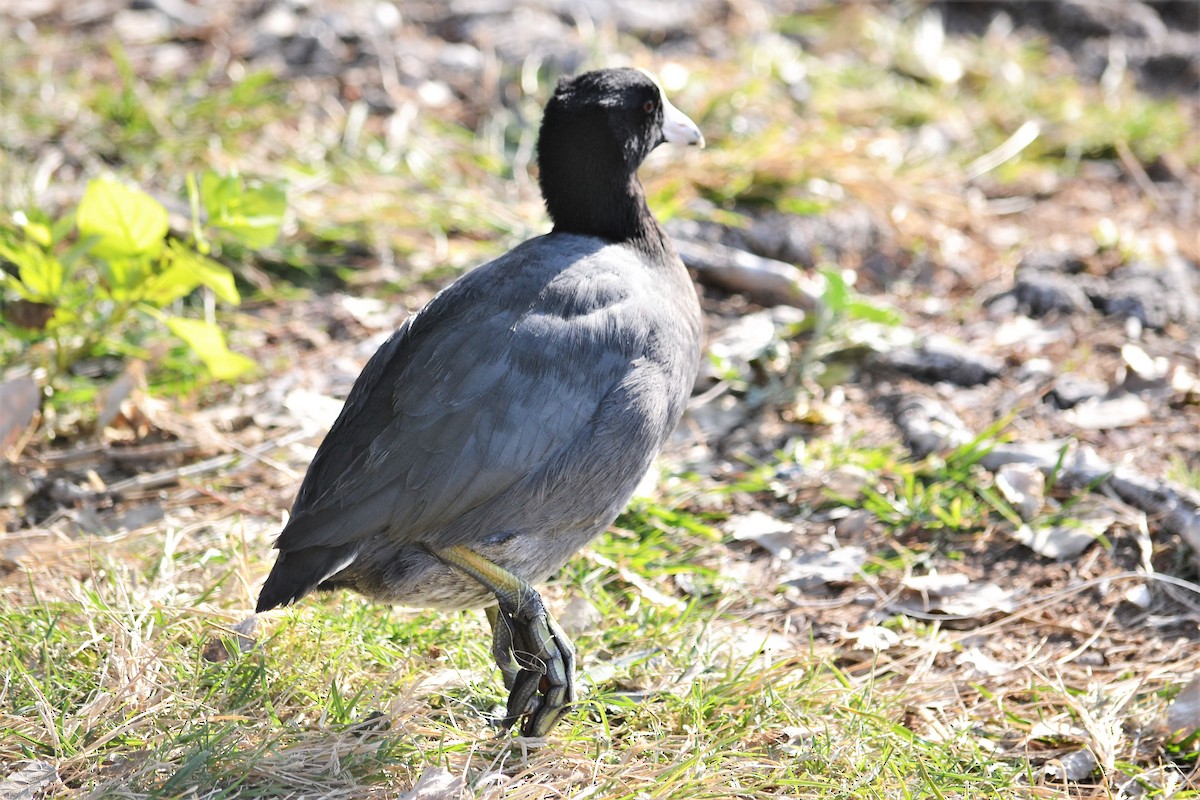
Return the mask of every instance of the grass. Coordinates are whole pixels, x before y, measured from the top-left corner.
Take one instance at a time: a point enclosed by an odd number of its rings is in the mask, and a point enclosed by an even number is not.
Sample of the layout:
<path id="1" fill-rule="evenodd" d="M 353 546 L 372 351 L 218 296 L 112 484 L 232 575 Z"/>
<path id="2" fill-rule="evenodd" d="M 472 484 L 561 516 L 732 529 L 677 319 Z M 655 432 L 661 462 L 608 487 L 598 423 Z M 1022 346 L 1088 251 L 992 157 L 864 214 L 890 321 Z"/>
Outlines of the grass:
<path id="1" fill-rule="evenodd" d="M 15 646 L 4 657 L 2 759 L 53 759 L 66 788 L 88 787 L 93 796 L 175 796 L 190 786 L 208 787 L 206 796 L 275 796 L 306 784 L 332 794 L 379 782 L 409 783 L 430 767 L 446 766 L 480 788 L 501 778 L 513 796 L 536 796 L 543 781 L 611 797 L 762 796 L 785 790 L 812 789 L 820 797 L 887 796 L 896 780 L 916 797 L 937 788 L 988 798 L 1005 785 L 987 754 L 966 735 L 935 743 L 904 727 L 905 705 L 877 676 L 850 673 L 804 643 L 787 654 L 761 646 L 779 634 L 724 614 L 713 601 L 663 608 L 621 591 L 622 609 L 603 608 L 616 592 L 599 591 L 602 618 L 620 620 L 578 637 L 587 674 L 604 670 L 613 676 L 593 686 L 552 747 L 529 752 L 491 733 L 483 720 L 502 701 L 482 622 L 474 615 L 404 615 L 345 596 L 315 601 L 261 623 L 266 628 L 254 650 L 213 663 L 201 655 L 217 641 L 236 654 L 227 607 L 248 605 L 246 564 L 211 558 L 212 551 L 237 552 L 239 541 L 183 541 L 167 560 L 152 548 L 161 541 L 108 541 L 73 554 L 90 578 L 80 583 L 63 576 L 62 564 L 35 576 L 30 605 L 5 611 L 2 635 Z M 653 649 L 633 664 L 620 657 L 649 642 Z M 367 722 L 378 711 L 386 712 L 386 726 Z M 597 548 L 613 553 L 612 538 Z"/>
<path id="2" fill-rule="evenodd" d="M 296 477 L 268 464 L 247 475 L 206 477 L 160 495 L 165 519 L 129 534 L 67 536 L 73 508 L 0 538 L 0 781 L 26 760 L 49 761 L 58 772 L 47 797 L 394 797 L 445 769 L 467 796 L 521 798 L 982 798 L 1119 797 L 1127 779 L 1141 781 L 1145 797 L 1198 797 L 1196 740 L 1171 738 L 1158 724 L 1172 700 L 1200 668 L 1192 641 L 1113 624 L 1125 578 L 1105 594 L 1095 576 L 1116 574 L 1122 538 L 1073 565 L 1024 564 L 1043 581 L 1009 612 L 972 620 L 962 628 L 899 610 L 910 575 L 973 569 L 972 554 L 1004 552 L 1006 518 L 969 450 L 913 463 L 877 436 L 828 425 L 784 452 L 672 470 L 655 497 L 637 501 L 612 530 L 574 559 L 544 593 L 571 629 L 581 654 L 584 699 L 544 746 L 498 735 L 489 723 L 505 700 L 481 615 L 396 611 L 346 595 L 318 597 L 260 619 L 244 653 L 238 631 L 270 562 L 278 508 L 289 499 Z M 64 34 L 35 49 L 17 39 L 1 42 L 0 193 L 8 213 L 33 203 L 66 206 L 82 178 L 109 168 L 178 202 L 187 173 L 210 163 L 290 185 L 291 230 L 262 260 L 229 253 L 251 308 L 227 318 L 231 344 L 251 352 L 276 333 L 266 312 L 343 290 L 403 303 L 545 226 L 526 163 L 538 98 L 490 112 L 473 131 L 433 112 L 363 122 L 317 84 L 202 64 L 182 81 L 138 74 L 126 53 L 87 42 L 80 52 Z M 894 222 L 906 254 L 938 253 L 948 232 L 972 227 L 963 193 L 971 166 L 1033 119 L 1041 135 L 989 177 L 1012 186 L 1044 171 L 1070 177 L 1086 159 L 1128 152 L 1146 165 L 1168 153 L 1195 171 L 1194 109 L 1138 95 L 1127 81 L 1106 90 L 1076 81 L 1044 44 L 1026 37 L 951 41 L 935 53 L 923 52 L 920 24 L 851 8 L 774 21 L 777 31 L 815 37 L 808 51 L 789 38 L 735 42 L 734 60 L 679 56 L 689 78 L 673 102 L 696 118 L 711 142 L 708 151 L 653 158 L 643 173 L 653 205 L 664 213 L 733 222 L 761 209 L 812 214 L 855 198 Z M 797 527 L 797 546 L 814 552 L 837 546 L 845 510 L 866 513 L 865 566 L 847 582 L 814 595 L 782 582 L 785 564 L 722 533 L 726 519 L 761 508 Z M 772 375 L 787 405 L 828 403 L 838 387 L 832 359 L 858 345 L 865 321 L 899 316 L 868 300 L 823 324 L 794 380 Z M 266 385 L 231 387 L 181 379 L 177 402 L 189 411 L 238 398 L 250 407 Z M 45 420 L 38 446 L 86 439 L 88 408 Z M 1054 759 L 1090 751 L 1099 767 L 1068 781 L 1055 776 Z M 626 52 L 655 65 L 644 46 L 599 32 L 598 52 Z M 268 349 L 262 366 L 274 375 L 310 353 Z M 919 135 L 943 127 L 951 147 L 922 153 Z M 46 141 L 72 155 L 67 167 L 40 160 Z M 1180 459 L 1171 473 L 1195 487 L 1196 467 Z M 838 474 L 852 487 L 835 494 L 822 480 Z M 284 451 L 277 460 L 303 471 L 303 455 Z M 943 80 L 946 58 L 960 64 L 963 78 Z M 177 350 L 160 356 L 160 368 L 185 358 Z M 1089 640 L 1108 660 L 1086 661 Z M 1114 609 L 1094 630 L 1096 606 Z"/>

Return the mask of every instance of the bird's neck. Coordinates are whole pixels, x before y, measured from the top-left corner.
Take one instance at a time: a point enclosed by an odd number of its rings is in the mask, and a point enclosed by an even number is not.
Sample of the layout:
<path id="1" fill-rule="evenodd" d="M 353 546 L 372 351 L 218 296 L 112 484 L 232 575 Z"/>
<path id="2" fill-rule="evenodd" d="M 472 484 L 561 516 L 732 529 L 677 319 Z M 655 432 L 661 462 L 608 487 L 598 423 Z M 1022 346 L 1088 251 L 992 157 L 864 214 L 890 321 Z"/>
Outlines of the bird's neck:
<path id="1" fill-rule="evenodd" d="M 571 180 L 570 176 L 543 187 L 547 208 L 554 223 L 554 232 L 596 236 L 616 242 L 626 242 L 653 255 L 666 252 L 667 236 L 648 208 L 643 188 L 635 173 L 622 180 L 600 181 Z"/>

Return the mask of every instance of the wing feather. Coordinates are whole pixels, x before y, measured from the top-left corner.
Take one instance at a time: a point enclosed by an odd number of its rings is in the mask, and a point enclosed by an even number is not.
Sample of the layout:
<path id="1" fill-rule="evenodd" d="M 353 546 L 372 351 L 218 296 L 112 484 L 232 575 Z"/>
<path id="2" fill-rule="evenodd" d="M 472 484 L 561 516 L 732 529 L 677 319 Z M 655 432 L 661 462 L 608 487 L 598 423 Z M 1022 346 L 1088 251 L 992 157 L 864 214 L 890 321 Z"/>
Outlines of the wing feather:
<path id="1" fill-rule="evenodd" d="M 337 547 L 383 533 L 398 543 L 415 541 L 501 494 L 582 435 L 606 396 L 619 384 L 645 346 L 636 332 L 612 323 L 622 315 L 613 310 L 629 299 L 628 273 L 638 269 L 636 256 L 608 251 L 598 259 L 601 240 L 553 235 L 530 241 L 457 281 L 408 321 L 373 355 L 351 392 L 343 410 L 314 458 L 277 546 L 285 552 L 312 547 Z"/>

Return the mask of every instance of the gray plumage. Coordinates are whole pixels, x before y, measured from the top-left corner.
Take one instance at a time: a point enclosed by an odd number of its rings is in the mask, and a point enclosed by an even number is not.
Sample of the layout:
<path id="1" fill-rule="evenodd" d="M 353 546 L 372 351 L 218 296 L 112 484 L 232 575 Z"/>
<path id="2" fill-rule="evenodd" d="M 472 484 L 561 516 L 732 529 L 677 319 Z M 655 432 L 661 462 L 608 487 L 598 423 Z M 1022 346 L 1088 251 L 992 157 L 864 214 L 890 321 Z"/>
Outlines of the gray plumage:
<path id="1" fill-rule="evenodd" d="M 281 556 L 259 600 L 265 608 L 291 602 L 315 588 L 351 588 L 387 602 L 424 607 L 473 607 L 493 601 L 490 593 L 475 581 L 442 565 L 423 545 L 472 544 L 479 553 L 533 583 L 544 579 L 617 517 L 682 413 L 700 362 L 700 314 L 693 287 L 681 263 L 652 264 L 634 247 L 593 237 L 554 233 L 528 241 L 452 284 L 402 326 L 369 361 L 309 469 L 277 546 Z M 351 563 L 335 575 L 327 571 L 356 553 Z"/>
<path id="2" fill-rule="evenodd" d="M 539 183 L 555 228 L 458 279 L 400 327 L 368 362 L 304 477 L 288 522 L 275 544 L 280 553 L 258 599 L 259 612 L 295 601 L 314 589 L 349 588 L 379 600 L 411 606 L 454 608 L 489 606 L 494 658 L 510 691 L 504 726 L 520 721 L 525 736 L 545 736 L 577 698 L 574 647 L 531 585 L 546 578 L 616 518 L 682 414 L 700 363 L 701 315 L 694 288 L 673 246 L 649 211 L 635 170 L 661 141 L 704 144 L 696 124 L 671 106 L 654 80 L 635 70 L 601 70 L 561 81 L 546 108 L 538 143 Z"/>

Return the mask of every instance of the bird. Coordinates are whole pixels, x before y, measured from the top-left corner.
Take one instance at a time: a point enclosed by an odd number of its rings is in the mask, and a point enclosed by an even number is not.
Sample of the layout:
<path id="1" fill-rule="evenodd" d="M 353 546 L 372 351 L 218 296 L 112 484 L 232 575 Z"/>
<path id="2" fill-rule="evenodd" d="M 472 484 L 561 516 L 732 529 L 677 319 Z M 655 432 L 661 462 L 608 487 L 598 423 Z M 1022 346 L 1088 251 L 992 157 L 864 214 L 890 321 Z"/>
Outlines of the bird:
<path id="1" fill-rule="evenodd" d="M 626 505 L 685 410 L 700 365 L 703 331 L 697 291 L 667 234 L 649 209 L 637 169 L 650 152 L 663 143 L 705 146 L 699 126 L 670 103 L 654 75 L 632 68 L 608 68 L 559 79 L 544 109 L 536 147 L 539 185 L 552 229 L 465 273 L 402 323 L 368 361 L 306 472 L 287 520 L 274 545 L 278 555 L 258 597 L 257 613 L 293 603 L 314 590 L 350 589 L 382 603 L 447 610 L 483 608 L 492 628 L 491 650 L 509 693 L 501 728 L 543 738 L 578 700 L 575 647 L 533 587 L 559 570 L 573 554 L 611 525 Z"/>

